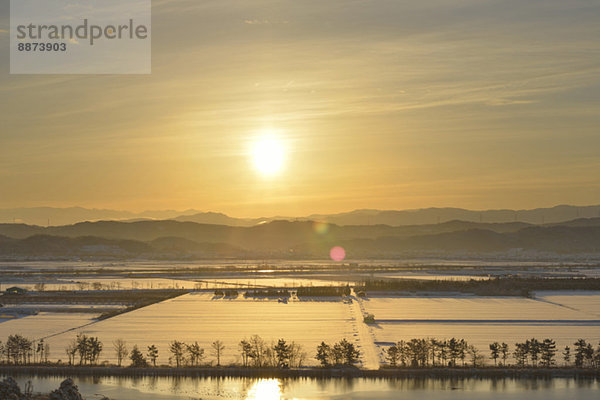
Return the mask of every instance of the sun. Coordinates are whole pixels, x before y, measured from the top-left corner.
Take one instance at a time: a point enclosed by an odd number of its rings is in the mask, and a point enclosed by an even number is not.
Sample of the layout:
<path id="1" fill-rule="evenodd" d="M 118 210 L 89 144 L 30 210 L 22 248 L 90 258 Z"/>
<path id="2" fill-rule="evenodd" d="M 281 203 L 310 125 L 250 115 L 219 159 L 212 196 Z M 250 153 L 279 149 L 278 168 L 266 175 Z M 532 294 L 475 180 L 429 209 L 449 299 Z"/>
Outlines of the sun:
<path id="1" fill-rule="evenodd" d="M 281 392 L 280 383 L 278 379 L 264 379 L 264 378 L 255 382 L 249 390 L 247 394 L 246 400 L 279 400 L 282 396 Z"/>
<path id="2" fill-rule="evenodd" d="M 252 145 L 251 153 L 253 164 L 257 171 L 263 175 L 270 176 L 277 174 L 283 167 L 285 156 L 285 148 L 281 140 L 275 136 L 271 135 L 266 135 L 258 138 Z"/>

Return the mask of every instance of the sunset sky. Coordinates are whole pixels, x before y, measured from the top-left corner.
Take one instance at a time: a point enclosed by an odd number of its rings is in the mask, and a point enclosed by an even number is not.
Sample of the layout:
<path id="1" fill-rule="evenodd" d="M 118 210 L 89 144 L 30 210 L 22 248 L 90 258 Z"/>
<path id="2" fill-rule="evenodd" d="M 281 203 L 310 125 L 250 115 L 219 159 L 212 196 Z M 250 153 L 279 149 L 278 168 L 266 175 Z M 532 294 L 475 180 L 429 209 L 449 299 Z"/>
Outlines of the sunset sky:
<path id="1" fill-rule="evenodd" d="M 380 0 L 376 1 L 306 0 L 153 0 L 152 75 L 114 75 L 9 75 L 8 43 L 9 0 L 0 2 L 0 208 L 31 206 L 78 206 L 133 210 L 191 208 L 224 212 L 235 216 L 302 215 L 366 208 L 397 209 L 443 206 L 470 208 L 530 208 L 564 204 L 600 204 L 600 2 L 596 0 Z"/>

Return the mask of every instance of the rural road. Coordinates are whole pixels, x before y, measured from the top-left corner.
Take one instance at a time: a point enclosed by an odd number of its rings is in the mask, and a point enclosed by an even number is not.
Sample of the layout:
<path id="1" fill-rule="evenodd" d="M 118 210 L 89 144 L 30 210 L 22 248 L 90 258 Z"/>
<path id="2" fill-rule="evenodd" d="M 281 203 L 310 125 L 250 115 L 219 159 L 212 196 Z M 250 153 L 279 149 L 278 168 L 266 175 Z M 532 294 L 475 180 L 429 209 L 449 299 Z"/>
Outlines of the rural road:
<path id="1" fill-rule="evenodd" d="M 371 335 L 368 325 L 363 322 L 363 312 L 360 300 L 352 289 L 351 297 L 352 301 L 351 308 L 352 315 L 356 322 L 358 336 L 359 342 L 361 346 L 360 351 L 360 358 L 362 362 L 362 367 L 365 369 L 380 369 L 380 362 L 377 348 Z"/>

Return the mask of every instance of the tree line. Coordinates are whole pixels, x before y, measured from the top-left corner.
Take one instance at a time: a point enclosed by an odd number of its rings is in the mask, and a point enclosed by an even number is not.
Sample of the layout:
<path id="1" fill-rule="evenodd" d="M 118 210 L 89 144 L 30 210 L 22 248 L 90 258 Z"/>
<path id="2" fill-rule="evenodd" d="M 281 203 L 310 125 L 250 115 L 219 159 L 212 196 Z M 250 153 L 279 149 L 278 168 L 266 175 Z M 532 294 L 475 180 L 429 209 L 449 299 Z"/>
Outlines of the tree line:
<path id="1" fill-rule="evenodd" d="M 517 367 L 535 367 L 573 366 L 579 368 L 600 368 L 600 342 L 597 347 L 583 339 L 578 339 L 573 345 L 558 349 L 554 340 L 549 338 L 541 340 L 534 338 L 515 343 L 512 347 L 506 343 L 494 342 L 489 344 L 489 354 L 485 353 L 463 339 L 414 338 L 400 341 L 383 350 L 385 360 L 390 367 L 409 367 L 414 368 L 433 367 L 484 366 L 489 358 L 495 366 L 509 367 L 509 359 Z M 267 367 L 288 368 L 298 368 L 303 366 L 307 359 L 307 354 L 299 344 L 281 339 L 269 343 L 259 336 L 255 335 L 239 341 L 237 349 L 229 349 L 239 356 L 241 366 L 259 368 Z M 203 365 L 220 365 L 227 348 L 221 340 L 212 341 L 209 351 L 212 359 L 206 362 L 207 354 L 198 342 L 188 343 L 173 339 L 167 349 L 169 364 L 179 367 L 197 367 Z M 50 345 L 43 340 L 35 341 L 18 334 L 8 336 L 6 343 L 0 342 L 0 361 L 16 365 L 25 364 L 47 363 L 50 353 Z M 104 344 L 98 338 L 80 333 L 64 347 L 69 365 L 98 365 L 101 355 L 106 353 Z M 325 342 L 318 345 L 314 357 L 322 367 L 353 366 L 359 361 L 360 351 L 347 338 L 331 345 Z M 117 339 L 111 343 L 119 367 L 128 361 L 129 366 L 138 367 L 157 366 L 159 348 L 153 344 L 143 349 L 134 344 L 131 349 L 123 339 Z"/>
<path id="2" fill-rule="evenodd" d="M 317 353 L 315 357 L 323 367 L 338 366 L 352 366 L 357 363 L 361 353 L 356 349 L 354 345 L 344 338 L 340 341 L 332 346 L 324 342 L 317 346 Z"/>
<path id="3" fill-rule="evenodd" d="M 299 344 L 293 341 L 289 342 L 284 339 L 269 343 L 256 334 L 247 339 L 243 339 L 238 343 L 237 352 L 244 367 L 257 367 L 299 368 L 303 366 L 308 355 Z M 20 335 L 10 335 L 6 345 L 0 342 L 0 353 L 6 356 L 5 361 L 15 365 L 47 362 L 49 355 L 49 347 L 42 339 L 36 350 L 35 342 Z M 106 353 L 104 344 L 99 338 L 80 333 L 77 337 L 69 342 L 65 348 L 65 352 L 69 365 L 99 365 L 100 355 Z M 118 339 L 112 342 L 112 346 L 118 366 L 123 366 L 129 358 L 129 366 L 138 367 L 157 366 L 157 361 L 159 357 L 159 348 L 153 344 L 149 346 L 144 350 L 134 344 L 130 351 L 127 342 L 122 339 Z M 169 363 L 177 367 L 196 367 L 209 364 L 204 361 L 206 357 L 205 349 L 196 342 L 188 343 L 177 340 L 172 340 L 168 347 Z M 325 361 L 324 365 L 345 363 L 350 364 L 356 361 L 359 353 L 347 350 L 354 347 L 345 340 L 333 346 L 331 353 L 327 352 L 330 361 Z M 221 340 L 216 340 L 210 344 L 210 353 L 216 366 L 220 366 L 226 347 Z M 338 349 L 340 345 L 345 351 L 345 355 L 339 355 Z M 39 356 L 35 356 L 37 350 Z"/>
<path id="4" fill-rule="evenodd" d="M 41 362 L 47 362 L 50 352 L 50 346 L 42 339 L 36 342 L 21 335 L 17 334 L 8 336 L 6 343 L 0 342 L 0 361 L 4 361 L 15 364 L 21 364 Z"/>
<path id="5" fill-rule="evenodd" d="M 410 279 L 400 280 L 368 279 L 356 284 L 355 291 L 361 291 L 446 291 L 471 293 L 490 296 L 501 295 L 529 296 L 533 291 L 552 290 L 600 290 L 600 278 L 559 278 L 525 277 L 508 276 L 504 277 L 498 277 L 482 280 L 468 280 L 464 281 L 452 280 L 414 280 Z"/>
<path id="6" fill-rule="evenodd" d="M 548 338 L 541 340 L 533 338 L 525 341 L 516 343 L 512 349 L 507 343 L 492 342 L 489 346 L 489 359 L 493 360 L 495 366 L 509 366 L 508 360 L 511 355 L 517 367 L 550 367 L 557 366 L 560 362 L 556 356 L 562 356 L 562 365 L 583 368 L 600 368 L 600 343 L 595 350 L 592 344 L 583 339 L 577 340 L 573 345 L 573 350 L 567 345 L 559 355 L 555 340 Z M 402 340 L 384 350 L 386 360 L 391 367 L 448 367 L 465 366 L 480 367 L 485 365 L 486 356 L 480 350 L 463 339 L 454 338 L 441 340 L 433 338 L 414 338 L 407 341 Z"/>

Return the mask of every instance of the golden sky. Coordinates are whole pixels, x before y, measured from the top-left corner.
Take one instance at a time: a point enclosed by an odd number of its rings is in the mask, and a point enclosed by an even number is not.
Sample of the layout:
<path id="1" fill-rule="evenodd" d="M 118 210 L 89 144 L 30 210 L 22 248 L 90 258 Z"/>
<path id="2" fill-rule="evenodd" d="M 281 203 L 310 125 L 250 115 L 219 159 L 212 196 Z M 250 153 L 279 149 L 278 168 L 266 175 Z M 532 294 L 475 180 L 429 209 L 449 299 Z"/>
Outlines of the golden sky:
<path id="1" fill-rule="evenodd" d="M 194 209 L 218 211 L 237 216 L 302 215 L 366 208 L 396 209 L 447 206 L 470 208 L 531 208 L 561 204 L 598 204 L 600 197 L 600 5 L 597 0 L 372 0 L 360 1 L 344 0 L 153 0 L 152 74 L 147 76 L 9 76 L 6 56 L 0 62 L 0 208 L 49 205 L 129 209 Z M 273 136 L 282 150 L 281 169 L 269 175 L 255 167 L 253 153 L 257 139 Z M 8 0 L 0 3 L 0 52 L 8 55 Z"/>

